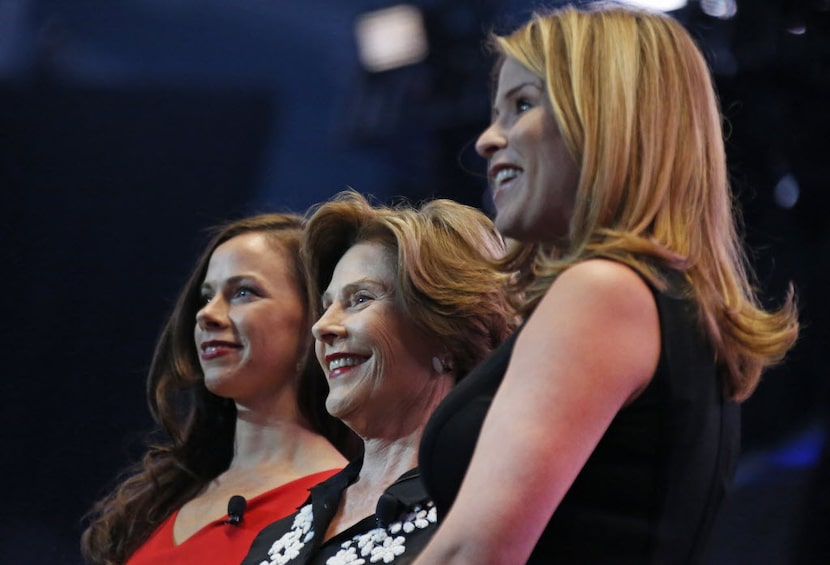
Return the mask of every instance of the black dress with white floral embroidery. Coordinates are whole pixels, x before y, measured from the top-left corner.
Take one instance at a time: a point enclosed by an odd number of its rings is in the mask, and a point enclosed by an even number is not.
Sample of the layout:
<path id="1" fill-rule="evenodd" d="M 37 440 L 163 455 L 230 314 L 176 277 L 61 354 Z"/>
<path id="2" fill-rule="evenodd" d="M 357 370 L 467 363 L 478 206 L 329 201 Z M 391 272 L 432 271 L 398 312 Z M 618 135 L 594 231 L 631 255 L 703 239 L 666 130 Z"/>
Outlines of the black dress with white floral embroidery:
<path id="1" fill-rule="evenodd" d="M 242 565 L 277 565 L 290 564 L 361 565 L 375 563 L 392 563 L 399 565 L 411 562 L 426 545 L 437 527 L 436 511 L 421 482 L 418 470 L 414 469 L 404 474 L 384 492 L 376 507 L 376 513 L 363 519 L 346 530 L 327 540 L 322 539 L 338 508 L 342 494 L 357 477 L 363 460 L 352 461 L 344 470 L 311 489 L 309 500 L 297 512 L 266 527 L 256 537 Z"/>

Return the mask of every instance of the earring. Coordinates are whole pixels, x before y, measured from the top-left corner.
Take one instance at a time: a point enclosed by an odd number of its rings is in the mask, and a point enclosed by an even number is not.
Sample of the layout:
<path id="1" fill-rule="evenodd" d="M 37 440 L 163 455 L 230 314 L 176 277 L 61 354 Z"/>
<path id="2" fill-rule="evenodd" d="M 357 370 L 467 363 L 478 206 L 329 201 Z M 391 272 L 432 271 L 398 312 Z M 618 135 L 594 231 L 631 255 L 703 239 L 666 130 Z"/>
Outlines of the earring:
<path id="1" fill-rule="evenodd" d="M 437 373 L 447 373 L 452 371 L 453 367 L 452 360 L 443 361 L 436 356 L 432 357 L 432 365 L 434 369 Z"/>
<path id="2" fill-rule="evenodd" d="M 435 355 L 432 359 L 432 365 L 434 369 L 437 373 L 441 373 L 445 372 L 444 366 L 443 365 L 440 359 L 436 356 Z"/>

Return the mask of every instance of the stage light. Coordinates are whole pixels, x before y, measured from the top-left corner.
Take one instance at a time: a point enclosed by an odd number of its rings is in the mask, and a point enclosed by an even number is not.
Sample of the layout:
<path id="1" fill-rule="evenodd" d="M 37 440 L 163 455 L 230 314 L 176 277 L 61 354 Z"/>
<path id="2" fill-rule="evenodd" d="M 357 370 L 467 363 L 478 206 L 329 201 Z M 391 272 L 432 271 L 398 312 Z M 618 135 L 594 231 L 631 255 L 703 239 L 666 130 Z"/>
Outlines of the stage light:
<path id="1" fill-rule="evenodd" d="M 777 205 L 782 208 L 786 209 L 790 209 L 794 207 L 798 201 L 800 196 L 800 188 L 797 180 L 792 173 L 786 173 L 778 181 L 774 189 L 774 198 Z"/>
<path id="2" fill-rule="evenodd" d="M 732 19 L 737 13 L 737 4 L 735 0 L 701 0 L 700 2 L 701 10 L 708 15 L 720 19 Z"/>
<path id="3" fill-rule="evenodd" d="M 620 3 L 635 7 L 658 11 L 667 12 L 678 10 L 686 6 L 687 2 L 686 0 L 621 0 Z"/>
<path id="4" fill-rule="evenodd" d="M 379 72 L 417 63 L 425 59 L 429 50 L 422 13 L 416 6 L 403 4 L 363 14 L 355 22 L 355 32 L 359 58 L 365 69 L 374 72 Z"/>

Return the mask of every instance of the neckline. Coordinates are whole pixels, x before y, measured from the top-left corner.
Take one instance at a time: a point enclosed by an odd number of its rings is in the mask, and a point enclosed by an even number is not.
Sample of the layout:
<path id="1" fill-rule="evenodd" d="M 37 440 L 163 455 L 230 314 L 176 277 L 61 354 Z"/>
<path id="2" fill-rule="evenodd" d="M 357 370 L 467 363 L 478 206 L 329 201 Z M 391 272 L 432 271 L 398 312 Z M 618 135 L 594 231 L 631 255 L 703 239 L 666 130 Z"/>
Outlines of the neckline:
<path id="1" fill-rule="evenodd" d="M 181 507 L 175 510 L 165 522 L 163 526 L 167 531 L 163 534 L 172 548 L 178 548 L 192 540 L 202 535 L 211 528 L 224 523 L 228 517 L 227 513 L 206 523 L 195 531 L 188 537 L 178 542 L 175 538 L 175 523 L 178 517 Z M 336 475 L 342 469 L 333 468 L 306 475 L 274 487 L 260 493 L 247 500 L 246 511 L 250 511 L 252 507 L 259 506 L 264 499 L 274 495 L 275 492 L 292 486 L 296 483 L 310 481 L 308 480 L 319 475 Z M 315 481 L 311 484 L 316 484 L 321 481 Z"/>

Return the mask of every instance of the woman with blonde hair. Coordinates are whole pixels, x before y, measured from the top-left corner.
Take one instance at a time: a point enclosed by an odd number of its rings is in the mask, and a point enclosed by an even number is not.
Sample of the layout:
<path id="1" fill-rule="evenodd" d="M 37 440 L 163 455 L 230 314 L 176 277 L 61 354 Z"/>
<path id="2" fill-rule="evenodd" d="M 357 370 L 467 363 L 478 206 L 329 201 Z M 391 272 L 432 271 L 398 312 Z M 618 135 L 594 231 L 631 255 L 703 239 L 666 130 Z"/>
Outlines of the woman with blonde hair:
<path id="1" fill-rule="evenodd" d="M 425 430 L 419 462 L 442 525 L 416 563 L 697 563 L 703 560 L 714 521 L 733 474 L 739 450 L 739 404 L 755 390 L 763 368 L 780 361 L 798 336 L 797 312 L 791 292 L 781 309 L 766 311 L 755 294 L 739 236 L 727 175 L 718 104 L 706 63 L 685 29 L 669 16 L 617 7 L 566 8 L 535 17 L 509 36 L 492 38 L 500 60 L 491 124 L 479 137 L 476 150 L 487 160 L 499 231 L 517 242 L 503 265 L 520 270 L 516 291 L 527 322 L 441 404 Z"/>

